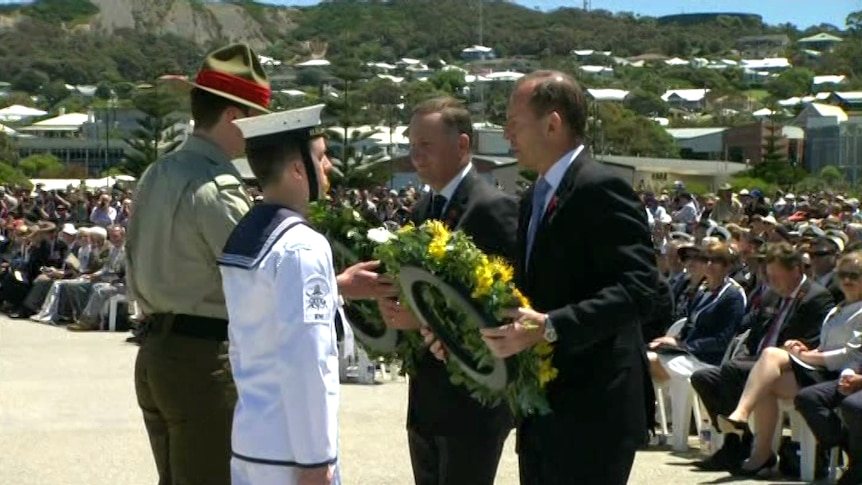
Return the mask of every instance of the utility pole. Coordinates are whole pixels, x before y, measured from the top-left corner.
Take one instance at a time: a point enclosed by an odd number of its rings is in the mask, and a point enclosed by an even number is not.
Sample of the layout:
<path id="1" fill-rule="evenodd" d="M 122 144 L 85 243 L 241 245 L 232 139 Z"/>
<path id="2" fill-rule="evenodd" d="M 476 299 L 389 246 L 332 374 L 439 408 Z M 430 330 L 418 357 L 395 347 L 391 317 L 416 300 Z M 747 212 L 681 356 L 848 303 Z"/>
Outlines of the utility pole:
<path id="1" fill-rule="evenodd" d="M 478 29 L 479 45 L 484 47 L 483 39 L 484 31 L 483 10 L 483 6 L 484 0 L 478 0 L 479 4 L 479 22 Z"/>
<path id="2" fill-rule="evenodd" d="M 591 0 L 584 0 L 583 3 L 583 10 L 587 12 L 589 12 L 591 9 Z"/>

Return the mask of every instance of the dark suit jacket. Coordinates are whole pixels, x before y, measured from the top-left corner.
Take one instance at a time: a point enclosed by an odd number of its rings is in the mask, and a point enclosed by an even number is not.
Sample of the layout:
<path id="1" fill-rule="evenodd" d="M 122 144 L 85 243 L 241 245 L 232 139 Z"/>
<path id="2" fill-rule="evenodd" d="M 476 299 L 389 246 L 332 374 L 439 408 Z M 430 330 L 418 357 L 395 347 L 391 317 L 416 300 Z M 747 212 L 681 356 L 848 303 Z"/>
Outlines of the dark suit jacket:
<path id="1" fill-rule="evenodd" d="M 43 240 L 36 245 L 31 246 L 29 257 L 26 268 L 27 283 L 32 283 L 41 273 L 41 267 L 50 265 L 51 259 L 51 251 L 50 242 Z"/>
<path id="2" fill-rule="evenodd" d="M 409 428 L 429 435 L 446 436 L 493 432 L 504 432 L 512 427 L 512 418 L 506 403 L 492 408 L 484 407 L 471 397 L 463 387 L 452 384 L 445 366 L 427 352 L 418 363 L 415 377 L 410 380 L 407 424 Z M 481 178 L 475 171 L 471 170 L 462 180 L 445 209 L 442 219 L 449 227 L 463 231 L 471 236 L 476 245 L 485 252 L 512 260 L 516 245 L 517 204 L 515 198 L 505 194 Z M 430 217 L 431 197 L 428 193 L 416 203 L 413 213 L 413 223 L 420 224 Z"/>
<path id="3" fill-rule="evenodd" d="M 646 408 L 649 377 L 641 326 L 652 311 L 658 276 L 645 210 L 630 185 L 582 152 L 567 170 L 537 230 L 529 266 L 526 262 L 526 239 L 532 208 L 532 187 L 522 195 L 519 219 L 516 282 L 538 311 L 547 313 L 557 332 L 553 363 L 560 373 L 546 388 L 553 414 L 527 418 L 519 427 L 519 451 L 523 453 L 552 453 L 556 450 L 571 458 L 572 438 L 589 437 L 591 447 L 619 449 L 623 444 L 641 445 L 647 430 Z"/>
<path id="4" fill-rule="evenodd" d="M 649 318 L 646 318 L 642 327 L 643 338 L 644 342 L 650 342 L 654 339 L 665 335 L 668 329 L 674 322 L 673 318 L 675 309 L 674 307 L 675 303 L 672 289 L 668 279 L 664 276 L 660 276 L 656 290 L 656 296 L 652 313 Z"/>
<path id="5" fill-rule="evenodd" d="M 742 286 L 731 286 L 724 291 L 714 300 L 702 300 L 709 297 L 701 293 L 696 296 L 694 303 L 696 311 L 688 316 L 688 320 L 680 335 L 682 341 L 681 345 L 699 360 L 708 364 L 719 365 L 731 341 L 738 332 L 745 313 L 745 301 Z M 709 301 L 705 306 L 701 303 L 705 301 Z"/>
<path id="6" fill-rule="evenodd" d="M 803 285 L 800 291 L 805 293 L 802 298 L 798 298 L 790 308 L 779 332 L 776 344 L 780 346 L 786 341 L 792 339 L 804 341 L 808 348 L 816 348 L 819 342 L 820 330 L 826 315 L 834 305 L 833 297 L 826 288 L 809 278 Z M 751 331 L 745 342 L 748 356 L 757 356 L 757 351 L 771 324 L 780 310 L 780 296 L 773 291 L 769 291 L 764 297 L 763 303 L 758 311 L 749 313 L 744 319 L 743 327 L 750 327 Z"/>
<path id="7" fill-rule="evenodd" d="M 827 284 L 825 286 L 832 296 L 834 301 L 836 304 L 844 302 L 845 297 L 841 288 L 840 283 L 837 276 L 837 272 L 833 270 Z"/>

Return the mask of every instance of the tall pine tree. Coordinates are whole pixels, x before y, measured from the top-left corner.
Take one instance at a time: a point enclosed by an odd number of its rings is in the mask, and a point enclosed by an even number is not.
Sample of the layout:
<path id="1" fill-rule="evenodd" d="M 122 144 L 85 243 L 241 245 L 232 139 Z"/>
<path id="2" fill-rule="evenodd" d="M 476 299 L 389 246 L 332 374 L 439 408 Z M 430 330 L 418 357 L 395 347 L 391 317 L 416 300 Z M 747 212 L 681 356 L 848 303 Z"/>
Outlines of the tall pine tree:
<path id="1" fill-rule="evenodd" d="M 137 127 L 125 141 L 130 148 L 126 153 L 122 168 L 124 172 L 135 177 L 139 177 L 149 165 L 153 163 L 166 153 L 172 151 L 181 143 L 178 139 L 180 131 L 176 126 L 180 121 L 171 115 L 180 108 L 181 104 L 175 93 L 162 89 L 155 88 L 138 94 L 133 100 L 134 106 L 141 114 L 137 121 Z"/>

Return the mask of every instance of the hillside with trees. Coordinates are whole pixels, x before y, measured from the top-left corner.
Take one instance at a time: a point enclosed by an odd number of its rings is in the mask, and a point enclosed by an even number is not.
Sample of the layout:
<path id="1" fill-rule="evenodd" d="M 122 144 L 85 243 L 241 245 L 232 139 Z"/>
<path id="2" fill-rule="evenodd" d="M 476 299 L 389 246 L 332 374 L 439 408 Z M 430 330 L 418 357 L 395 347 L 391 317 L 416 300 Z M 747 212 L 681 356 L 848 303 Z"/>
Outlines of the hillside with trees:
<path id="1" fill-rule="evenodd" d="M 307 93 L 304 98 L 275 93 L 273 103 L 276 110 L 325 101 L 335 128 L 364 125 L 393 126 L 404 123 L 411 106 L 432 95 L 451 94 L 465 97 L 480 120 L 502 123 L 509 89 L 507 83 L 490 83 L 479 92 L 470 89 L 462 72 L 437 70 L 424 81 L 404 69 L 390 73 L 405 78 L 401 84 L 379 78 L 368 63 L 394 63 L 405 57 L 420 59 L 436 70 L 445 63 L 464 65 L 459 56 L 463 48 L 480 43 L 479 0 L 330 0 L 308 8 L 275 7 L 250 0 L 40 0 L 26 5 L 0 5 L 0 82 L 10 83 L 0 107 L 19 103 L 50 111 L 80 112 L 89 108 L 104 109 L 108 104 L 147 109 L 137 137 L 124 140 L 134 148 L 124 170 L 137 173 L 164 149 L 153 133 L 172 124 L 169 113 L 186 109 L 178 99 L 155 101 L 145 88 L 164 73 L 193 75 L 208 49 L 237 40 L 251 44 L 259 53 L 281 62 L 268 68 L 281 89 L 297 89 Z M 671 136 L 647 117 L 668 116 L 668 105 L 660 97 L 667 89 L 710 88 L 701 120 L 675 120 L 676 126 L 733 126 L 752 122 L 751 111 L 788 97 L 812 94 L 814 75 L 843 74 L 849 79 L 842 90 L 862 89 L 862 11 L 849 14 L 846 26 L 765 25 L 757 15 L 712 15 L 663 18 L 569 8 L 544 13 L 508 1 L 483 0 L 481 42 L 496 49 L 498 60 L 478 63 L 486 69 L 526 71 L 551 67 L 572 73 L 587 87 L 631 90 L 624 103 L 591 107 L 591 134 L 596 150 L 612 154 L 669 157 L 680 156 Z M 680 58 L 739 59 L 738 42 L 744 36 L 786 35 L 791 41 L 782 53 L 795 66 L 765 83 L 754 86 L 739 67 L 719 70 L 651 63 L 647 69 L 615 64 L 613 76 L 590 76 L 579 70 L 584 64 L 611 66 L 613 59 L 651 54 Z M 806 54 L 794 40 L 820 32 L 833 32 L 845 40 L 835 49 L 815 59 Z M 293 70 L 288 66 L 314 58 L 325 58 L 333 64 L 330 68 Z M 346 160 L 344 170 L 364 159 L 364 153 L 349 154 L 343 146 L 338 156 Z M 574 57 L 573 50 L 611 51 L 612 56 Z M 85 96 L 66 85 L 96 85 L 95 96 Z M 30 172 L 49 170 L 36 164 Z M 329 88 L 340 95 L 326 96 Z"/>

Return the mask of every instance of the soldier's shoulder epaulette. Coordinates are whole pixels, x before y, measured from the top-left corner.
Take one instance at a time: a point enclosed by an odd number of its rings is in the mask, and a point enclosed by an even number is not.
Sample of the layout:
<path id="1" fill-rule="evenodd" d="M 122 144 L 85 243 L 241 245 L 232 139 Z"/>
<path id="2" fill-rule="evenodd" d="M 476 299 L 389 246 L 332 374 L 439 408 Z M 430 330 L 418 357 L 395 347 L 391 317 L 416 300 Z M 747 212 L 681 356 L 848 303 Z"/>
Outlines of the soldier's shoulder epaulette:
<path id="1" fill-rule="evenodd" d="M 241 187 L 242 183 L 235 175 L 227 173 L 222 173 L 214 177 L 214 183 L 219 190 L 229 189 L 234 188 Z"/>

